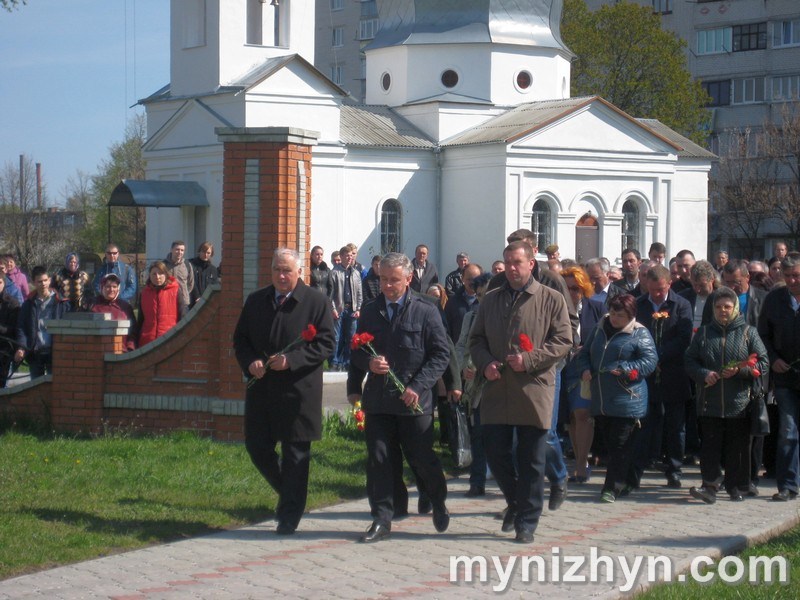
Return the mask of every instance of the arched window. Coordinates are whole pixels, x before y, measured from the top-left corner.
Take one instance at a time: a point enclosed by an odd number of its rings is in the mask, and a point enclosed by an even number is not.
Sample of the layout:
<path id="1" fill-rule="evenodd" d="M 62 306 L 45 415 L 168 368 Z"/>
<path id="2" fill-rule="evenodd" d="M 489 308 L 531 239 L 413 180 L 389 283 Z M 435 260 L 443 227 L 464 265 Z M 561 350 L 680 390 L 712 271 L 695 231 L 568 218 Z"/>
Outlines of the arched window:
<path id="1" fill-rule="evenodd" d="M 623 215 L 621 247 L 622 250 L 629 248 L 636 249 L 641 251 L 640 244 L 640 214 L 638 206 L 635 201 L 627 200 L 624 204 L 622 210 Z"/>
<path id="2" fill-rule="evenodd" d="M 550 206 L 545 200 L 539 199 L 534 203 L 531 219 L 531 231 L 535 233 L 537 237 L 539 251 L 543 253 L 545 248 L 552 243 L 552 214 Z"/>
<path id="3" fill-rule="evenodd" d="M 402 235 L 402 215 L 401 204 L 395 199 L 389 199 L 384 203 L 381 211 L 380 228 L 380 233 L 381 253 L 384 254 L 391 252 L 400 252 Z"/>

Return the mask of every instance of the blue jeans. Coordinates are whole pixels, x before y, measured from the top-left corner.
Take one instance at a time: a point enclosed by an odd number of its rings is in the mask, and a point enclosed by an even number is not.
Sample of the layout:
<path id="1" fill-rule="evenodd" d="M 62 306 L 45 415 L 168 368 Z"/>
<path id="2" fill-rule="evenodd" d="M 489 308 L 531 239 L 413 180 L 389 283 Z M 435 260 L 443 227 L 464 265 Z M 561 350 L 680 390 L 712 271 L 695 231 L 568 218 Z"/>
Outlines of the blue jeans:
<path id="1" fill-rule="evenodd" d="M 798 421 L 800 417 L 800 392 L 786 388 L 779 387 L 774 390 L 779 413 L 779 427 L 776 454 L 776 483 L 779 491 L 786 490 L 798 493 L 798 474 L 800 470 L 800 458 L 798 454 Z"/>
<path id="2" fill-rule="evenodd" d="M 553 415 L 550 428 L 547 434 L 547 443 L 545 473 L 548 480 L 551 485 L 563 485 L 567 477 L 567 468 L 564 460 L 561 446 L 557 431 L 561 382 L 561 369 L 556 369 Z"/>
<path id="3" fill-rule="evenodd" d="M 351 349 L 350 346 L 352 338 L 356 331 L 357 325 L 357 319 L 353 317 L 353 312 L 345 309 L 339 314 L 339 319 L 335 320 L 334 325 L 336 340 L 336 346 L 332 363 L 346 369 L 349 365 Z"/>

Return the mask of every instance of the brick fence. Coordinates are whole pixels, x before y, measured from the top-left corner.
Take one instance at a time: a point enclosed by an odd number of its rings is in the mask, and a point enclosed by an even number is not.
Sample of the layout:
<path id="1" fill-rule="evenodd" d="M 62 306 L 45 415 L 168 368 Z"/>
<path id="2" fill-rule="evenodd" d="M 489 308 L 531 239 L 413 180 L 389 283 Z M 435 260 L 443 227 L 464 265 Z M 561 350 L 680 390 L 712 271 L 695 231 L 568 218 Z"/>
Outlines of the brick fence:
<path id="1" fill-rule="evenodd" d="M 244 300 L 250 292 L 269 283 L 272 254 L 276 247 L 293 247 L 306 257 L 309 250 L 311 181 L 311 148 L 316 142 L 316 133 L 292 128 L 222 128 L 215 130 L 224 147 L 223 216 L 222 247 L 226 266 L 221 285 L 208 289 L 186 318 L 164 336 L 133 352 L 123 353 L 123 342 L 129 323 L 110 320 L 107 314 L 78 313 L 46 324 L 53 337 L 53 374 L 13 388 L 0 390 L 0 414 L 12 419 L 25 417 L 40 421 L 55 430 L 96 434 L 109 427 L 148 432 L 161 432 L 174 429 L 190 429 L 221 440 L 243 440 L 243 424 L 245 383 L 232 349 L 232 335 Z"/>

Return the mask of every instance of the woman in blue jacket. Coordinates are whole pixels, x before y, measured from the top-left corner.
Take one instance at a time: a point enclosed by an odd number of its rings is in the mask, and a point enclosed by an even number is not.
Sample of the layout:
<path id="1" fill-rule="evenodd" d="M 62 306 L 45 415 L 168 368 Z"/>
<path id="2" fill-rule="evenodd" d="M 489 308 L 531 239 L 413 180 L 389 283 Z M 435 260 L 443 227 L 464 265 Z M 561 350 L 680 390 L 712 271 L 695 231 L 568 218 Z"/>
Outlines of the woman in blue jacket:
<path id="1" fill-rule="evenodd" d="M 647 328 L 636 321 L 636 300 L 632 295 L 625 294 L 614 297 L 609 303 L 609 312 L 591 333 L 576 358 L 582 381 L 591 387 L 591 410 L 605 441 L 608 453 L 606 478 L 601 493 L 600 501 L 613 503 L 618 496 L 627 494 L 630 490 L 626 485 L 626 478 L 629 468 L 635 433 L 647 411 L 647 386 L 645 380 L 655 369 L 658 360 L 654 342 Z"/>

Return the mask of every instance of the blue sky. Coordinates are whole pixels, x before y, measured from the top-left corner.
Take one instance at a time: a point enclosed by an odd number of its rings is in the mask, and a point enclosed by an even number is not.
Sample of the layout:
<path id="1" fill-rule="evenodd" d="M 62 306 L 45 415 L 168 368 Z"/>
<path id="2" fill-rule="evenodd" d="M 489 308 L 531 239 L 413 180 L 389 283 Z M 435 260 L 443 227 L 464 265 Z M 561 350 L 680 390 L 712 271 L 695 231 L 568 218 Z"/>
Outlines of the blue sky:
<path id="1" fill-rule="evenodd" d="M 123 139 L 127 121 L 143 108 L 131 106 L 169 82 L 169 0 L 28 0 L 28 4 L 10 13 L 0 10 L 0 168 L 10 162 L 18 168 L 20 154 L 24 154 L 41 163 L 49 204 L 63 204 L 63 193 L 69 177 L 74 177 L 77 169 L 95 175 L 101 162 L 109 157 L 108 147 Z"/>

